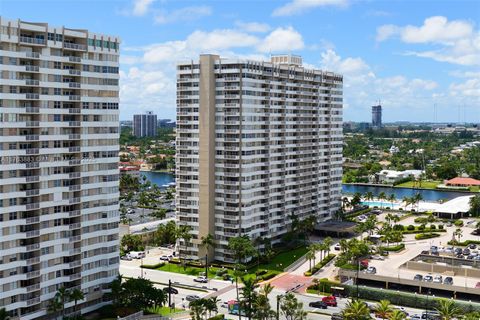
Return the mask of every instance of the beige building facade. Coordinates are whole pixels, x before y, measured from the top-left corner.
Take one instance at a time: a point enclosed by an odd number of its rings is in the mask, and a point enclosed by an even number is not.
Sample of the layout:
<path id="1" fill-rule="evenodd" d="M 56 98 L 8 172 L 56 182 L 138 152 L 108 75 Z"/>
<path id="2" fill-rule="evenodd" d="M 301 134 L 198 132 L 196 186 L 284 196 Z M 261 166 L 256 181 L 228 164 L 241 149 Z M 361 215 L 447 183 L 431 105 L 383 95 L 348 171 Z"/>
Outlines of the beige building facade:
<path id="1" fill-rule="evenodd" d="M 301 220 L 314 215 L 319 222 L 329 219 L 340 207 L 342 165 L 342 103 L 343 79 L 341 75 L 319 70 L 310 70 L 303 67 L 301 57 L 289 55 L 275 56 L 268 62 L 223 59 L 215 55 L 201 55 L 199 60 L 177 64 L 177 110 L 176 199 L 179 224 L 192 227 L 192 240 L 188 246 L 180 246 L 182 253 L 192 258 L 202 259 L 206 252 L 201 243 L 202 238 L 209 234 L 214 235 L 215 247 L 210 249 L 209 256 L 222 261 L 234 261 L 227 247 L 229 238 L 244 235 L 252 239 L 269 239 L 273 244 L 279 243 L 290 228 L 293 215 Z"/>

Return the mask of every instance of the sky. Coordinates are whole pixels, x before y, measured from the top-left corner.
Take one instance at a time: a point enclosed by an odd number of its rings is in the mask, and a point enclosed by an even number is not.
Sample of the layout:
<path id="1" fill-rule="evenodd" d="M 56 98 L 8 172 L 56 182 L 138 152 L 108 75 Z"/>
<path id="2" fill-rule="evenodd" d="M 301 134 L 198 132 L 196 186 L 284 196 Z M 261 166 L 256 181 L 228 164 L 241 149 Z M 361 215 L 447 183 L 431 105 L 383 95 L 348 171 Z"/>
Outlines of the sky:
<path id="1" fill-rule="evenodd" d="M 176 62 L 195 59 L 202 53 L 214 53 L 229 58 L 269 60 L 271 54 L 288 53 L 302 55 L 305 66 L 336 72 L 344 75 L 344 121 L 371 121 L 371 106 L 381 101 L 384 122 L 402 121 L 427 122 L 480 122 L 480 1 L 470 0 L 365 1 L 343 0 L 223 0 L 208 1 L 184 0 L 35 0 L 0 0 L 0 17 L 8 19 L 19 19 L 31 22 L 46 22 L 51 25 L 85 29 L 95 32 L 118 36 L 122 39 L 120 66 L 120 120 L 131 120 L 133 114 L 152 110 L 161 118 L 175 119 Z"/>

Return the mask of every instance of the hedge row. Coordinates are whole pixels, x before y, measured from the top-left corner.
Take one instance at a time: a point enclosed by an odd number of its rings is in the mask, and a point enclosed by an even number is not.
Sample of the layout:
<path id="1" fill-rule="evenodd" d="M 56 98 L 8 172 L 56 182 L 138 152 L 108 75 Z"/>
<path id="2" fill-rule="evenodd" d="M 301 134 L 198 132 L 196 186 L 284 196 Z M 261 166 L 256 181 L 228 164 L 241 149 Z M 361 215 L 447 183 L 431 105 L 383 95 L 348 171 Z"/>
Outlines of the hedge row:
<path id="1" fill-rule="evenodd" d="M 305 276 L 311 276 L 311 275 L 316 273 L 317 272 L 328 263 L 333 259 L 335 258 L 335 254 L 331 253 L 328 256 L 324 257 L 324 259 L 320 262 L 316 264 L 313 268 L 305 272 L 304 273 Z"/>
<path id="2" fill-rule="evenodd" d="M 431 232 L 447 232 L 447 230 L 443 229 L 438 229 L 426 228 L 422 230 L 418 229 L 414 230 L 407 230 L 401 232 L 404 234 L 417 234 Z"/>
<path id="3" fill-rule="evenodd" d="M 144 264 L 140 266 L 141 268 L 150 269 L 157 269 L 165 265 L 165 263 L 164 262 L 160 262 L 160 263 L 152 265 L 146 265 Z"/>
<path id="4" fill-rule="evenodd" d="M 454 241 L 449 241 L 448 244 L 449 245 L 463 246 L 467 246 L 471 244 L 473 244 L 480 245 L 480 241 L 476 240 L 467 240 L 462 242 Z"/>
<path id="5" fill-rule="evenodd" d="M 347 215 L 345 215 L 345 220 L 349 220 L 359 216 L 366 213 L 370 212 L 373 209 L 369 208 L 366 208 Z"/>
<path id="6" fill-rule="evenodd" d="M 225 319 L 225 315 L 223 314 L 219 314 L 213 317 L 208 318 L 208 320 L 221 320 Z"/>
<path id="7" fill-rule="evenodd" d="M 380 250 L 393 252 L 397 252 L 401 251 L 405 249 L 405 244 L 402 243 L 395 246 L 381 247 L 380 246 Z"/>
<path id="8" fill-rule="evenodd" d="M 326 278 L 321 278 L 317 284 L 315 284 L 311 285 L 307 287 L 307 290 L 315 291 L 317 292 L 332 293 L 331 287 L 338 287 L 342 285 L 339 283 L 330 281 Z"/>
<path id="9" fill-rule="evenodd" d="M 416 240 L 421 240 L 435 238 L 440 236 L 440 234 L 436 233 L 419 233 L 421 234 L 417 234 L 415 237 Z"/>
<path id="10" fill-rule="evenodd" d="M 415 294 L 398 291 L 359 286 L 358 295 L 360 298 L 368 300 L 373 300 L 377 301 L 381 299 L 390 301 L 392 304 L 421 309 L 427 308 L 432 309 L 438 307 L 438 301 L 441 299 L 432 299 L 432 297 L 427 298 L 426 296 L 419 294 Z M 457 306 L 465 312 L 471 312 L 480 311 L 480 304 L 463 301 L 459 300 L 455 300 Z M 353 297 L 357 296 L 356 285 L 342 285 L 345 289 L 347 295 Z"/>

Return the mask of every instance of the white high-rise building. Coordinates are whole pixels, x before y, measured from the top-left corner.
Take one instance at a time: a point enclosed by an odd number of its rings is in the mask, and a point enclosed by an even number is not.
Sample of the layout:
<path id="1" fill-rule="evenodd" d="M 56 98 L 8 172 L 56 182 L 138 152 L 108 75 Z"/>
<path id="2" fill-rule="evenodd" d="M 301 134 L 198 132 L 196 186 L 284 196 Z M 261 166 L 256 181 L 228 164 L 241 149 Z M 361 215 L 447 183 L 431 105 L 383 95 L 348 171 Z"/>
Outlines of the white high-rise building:
<path id="1" fill-rule="evenodd" d="M 215 55 L 201 55 L 199 61 L 191 61 L 177 65 L 177 82 L 176 199 L 179 224 L 193 227 L 191 245 L 187 247 L 179 246 L 183 253 L 194 258 L 203 258 L 206 252 L 201 245 L 201 239 L 210 233 L 214 236 L 216 244 L 208 254 L 218 260 L 232 261 L 233 257 L 227 248 L 229 238 L 247 234 L 250 239 L 267 238 L 273 243 L 278 243 L 290 228 L 293 215 L 302 220 L 310 216 L 316 217 L 319 222 L 330 218 L 334 212 L 340 209 L 342 165 L 342 104 L 343 76 L 334 73 L 303 68 L 301 57 L 289 55 L 274 56 L 270 62 L 247 61 L 222 59 Z"/>
<path id="2" fill-rule="evenodd" d="M 5 308 L 13 319 L 53 319 L 47 311 L 48 305 L 61 286 L 69 290 L 80 289 L 85 295 L 85 299 L 77 302 L 82 314 L 105 304 L 103 295 L 109 284 L 117 275 L 119 263 L 118 212 L 118 149 L 119 38 L 82 30 L 51 26 L 45 23 L 34 23 L 0 18 L 0 297 L 0 308 Z M 66 304 L 67 315 L 73 312 L 74 301 Z"/>

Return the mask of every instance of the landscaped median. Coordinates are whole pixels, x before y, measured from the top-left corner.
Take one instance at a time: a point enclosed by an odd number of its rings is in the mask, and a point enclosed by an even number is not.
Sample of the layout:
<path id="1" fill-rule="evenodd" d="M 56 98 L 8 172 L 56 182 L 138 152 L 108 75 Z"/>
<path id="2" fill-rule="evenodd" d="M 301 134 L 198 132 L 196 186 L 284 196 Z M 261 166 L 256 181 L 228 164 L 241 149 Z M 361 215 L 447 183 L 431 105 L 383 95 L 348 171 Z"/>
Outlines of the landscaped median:
<path id="1" fill-rule="evenodd" d="M 243 277 L 246 278 L 255 278 L 260 281 L 265 281 L 270 279 L 283 272 L 283 270 L 305 254 L 308 250 L 304 247 L 298 247 L 300 248 L 293 249 L 279 253 L 268 262 L 259 264 L 260 265 L 253 264 L 249 266 L 246 266 L 246 271 Z M 183 265 L 180 259 L 175 258 L 167 262 L 163 262 L 153 265 L 141 265 L 142 268 L 189 275 L 193 276 L 197 276 L 205 272 L 205 266 L 198 262 L 188 261 Z M 225 264 L 211 263 L 208 268 L 208 278 L 212 279 L 214 278 L 226 280 L 234 279 L 235 274 L 234 269 L 235 265 L 231 264 Z"/>
<path id="2" fill-rule="evenodd" d="M 453 242 L 452 240 L 448 242 L 448 245 L 463 246 L 465 247 L 471 244 L 473 244 L 480 245 L 480 241 L 476 240 L 467 240 L 462 242 L 454 241 Z"/>
<path id="3" fill-rule="evenodd" d="M 435 238 L 440 236 L 440 234 L 438 233 L 420 233 L 415 235 L 415 240 L 421 240 Z"/>
<path id="4" fill-rule="evenodd" d="M 381 251 L 398 252 L 399 252 L 405 249 L 405 245 L 406 244 L 402 243 L 394 246 L 383 246 L 379 248 Z"/>
<path id="5" fill-rule="evenodd" d="M 317 272 L 327 264 L 335 258 L 335 254 L 331 253 L 330 254 L 323 258 L 323 260 L 315 265 L 314 267 L 305 272 L 304 273 L 305 276 L 311 276 Z"/>

